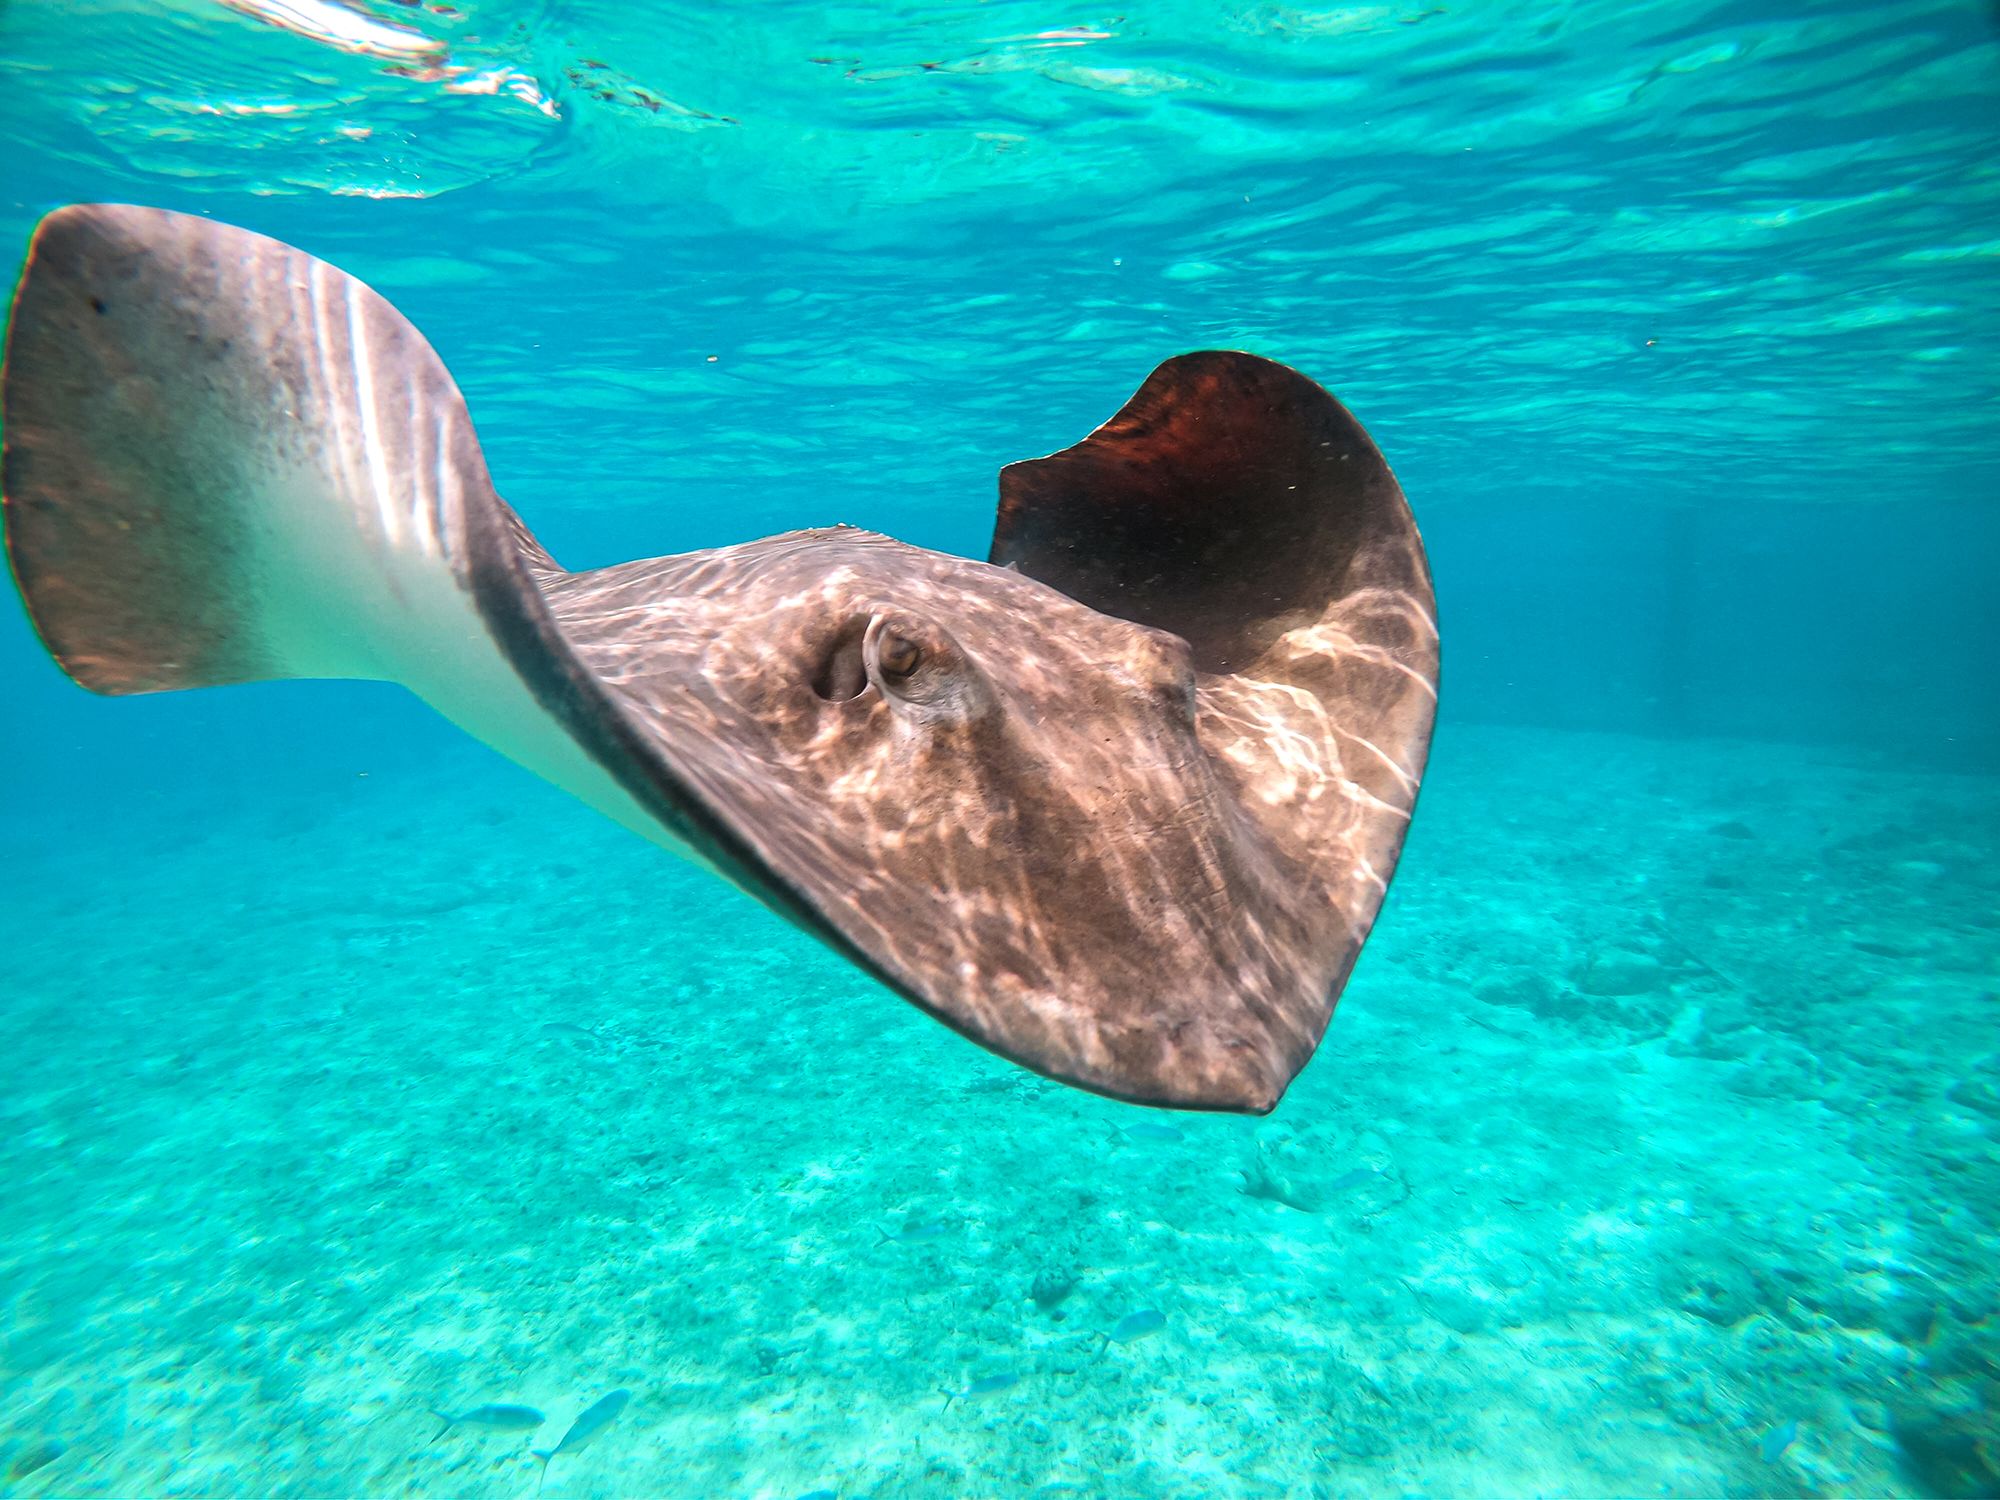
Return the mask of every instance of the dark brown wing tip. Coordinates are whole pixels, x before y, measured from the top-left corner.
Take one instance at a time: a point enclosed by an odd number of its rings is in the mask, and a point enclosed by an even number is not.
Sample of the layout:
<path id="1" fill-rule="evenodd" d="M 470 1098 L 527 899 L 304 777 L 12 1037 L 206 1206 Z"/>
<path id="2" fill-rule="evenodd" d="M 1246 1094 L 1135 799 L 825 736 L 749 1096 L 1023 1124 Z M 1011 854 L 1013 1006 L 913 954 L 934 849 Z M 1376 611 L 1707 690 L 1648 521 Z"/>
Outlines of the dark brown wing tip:
<path id="1" fill-rule="evenodd" d="M 989 562 L 1012 566 L 1104 613 L 1180 634 L 1194 646 L 1197 665 L 1208 672 L 1232 671 L 1252 660 L 1282 631 L 1313 619 L 1344 583 L 1349 562 L 1382 533 L 1415 530 L 1394 477 L 1360 424 L 1323 387 L 1282 363 L 1239 351 L 1200 351 L 1170 358 L 1155 369 L 1121 410 L 1080 443 L 1046 457 L 1010 464 L 1001 471 L 999 507 Z"/>
<path id="2" fill-rule="evenodd" d="M 1229 1092 L 1216 1094 L 1214 1104 L 1205 1099 L 1190 1105 L 1184 1104 L 1177 1107 L 1260 1116 L 1268 1115 L 1277 1107 L 1298 1072 L 1303 1070 L 1303 1061 L 1298 1067 L 1273 1076 L 1268 1070 L 1259 1069 L 1236 1080 Z"/>

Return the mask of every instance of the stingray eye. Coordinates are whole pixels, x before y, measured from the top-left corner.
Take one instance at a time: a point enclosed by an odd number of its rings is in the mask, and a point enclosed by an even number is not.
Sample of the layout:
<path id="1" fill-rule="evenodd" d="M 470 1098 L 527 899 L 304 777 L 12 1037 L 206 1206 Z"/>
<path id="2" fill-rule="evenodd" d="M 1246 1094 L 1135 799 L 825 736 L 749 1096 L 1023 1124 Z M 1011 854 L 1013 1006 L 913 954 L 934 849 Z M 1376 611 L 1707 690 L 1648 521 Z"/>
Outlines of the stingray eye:
<path id="1" fill-rule="evenodd" d="M 917 643 L 900 634 L 885 634 L 879 644 L 878 661 L 885 676 L 898 679 L 906 678 L 913 673 L 922 660 L 922 652 Z"/>
<path id="2" fill-rule="evenodd" d="M 892 711 L 911 723 L 918 719 L 934 724 L 953 718 L 962 719 L 986 704 L 990 694 L 981 674 L 948 633 L 932 621 L 899 609 L 889 609 L 877 614 L 870 623 L 864 641 L 865 666 L 872 684 L 878 689 Z"/>

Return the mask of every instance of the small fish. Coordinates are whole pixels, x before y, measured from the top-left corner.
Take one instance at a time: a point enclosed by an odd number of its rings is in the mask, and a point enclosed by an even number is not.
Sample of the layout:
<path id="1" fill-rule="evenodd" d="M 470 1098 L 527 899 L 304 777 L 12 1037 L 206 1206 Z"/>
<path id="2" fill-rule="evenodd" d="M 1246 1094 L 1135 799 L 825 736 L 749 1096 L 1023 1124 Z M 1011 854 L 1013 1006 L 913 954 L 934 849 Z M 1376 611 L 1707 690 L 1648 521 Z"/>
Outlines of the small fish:
<path id="1" fill-rule="evenodd" d="M 798 1500 L 838 1500 L 836 1490 L 821 1488 L 807 1493 L 799 1497 Z"/>
<path id="2" fill-rule="evenodd" d="M 65 1452 L 67 1445 L 59 1439 L 46 1439 L 31 1444 L 16 1454 L 6 1473 L 10 1481 L 22 1479 L 54 1462 Z"/>
<path id="3" fill-rule="evenodd" d="M 444 1424 L 431 1441 L 435 1442 L 455 1426 L 463 1425 L 484 1427 L 505 1431 L 522 1431 L 540 1427 L 546 1420 L 543 1412 L 531 1406 L 507 1403 L 485 1403 L 455 1415 L 433 1407 L 429 1410 Z"/>
<path id="4" fill-rule="evenodd" d="M 882 1243 L 918 1244 L 935 1240 L 944 1233 L 946 1226 L 941 1222 L 909 1222 L 893 1234 L 878 1228 Z"/>
<path id="5" fill-rule="evenodd" d="M 1112 1330 L 1100 1336 L 1108 1341 L 1123 1344 L 1134 1342 L 1155 1332 L 1164 1326 L 1166 1319 L 1164 1313 L 1157 1309 L 1145 1309 L 1128 1314 L 1117 1323 Z"/>
<path id="6" fill-rule="evenodd" d="M 1185 1141 L 1184 1133 L 1172 1125 L 1150 1121 L 1142 1121 L 1121 1127 L 1120 1134 L 1131 1140 L 1168 1143 Z"/>
<path id="7" fill-rule="evenodd" d="M 952 1400 L 968 1400 L 993 1394 L 1010 1388 L 1017 1384 L 1019 1377 L 1015 1372 L 1010 1371 L 987 1375 L 970 1383 L 965 1390 L 956 1392 L 945 1391 L 945 1409 L 948 1410 Z"/>
<path id="8" fill-rule="evenodd" d="M 586 1447 L 619 1416 L 631 1400 L 631 1391 L 620 1388 L 601 1397 L 577 1416 L 558 1443 L 546 1450 L 533 1450 L 533 1456 L 542 1461 L 541 1477 L 537 1487 L 538 1498 L 546 1479 L 548 1465 L 552 1458 L 564 1453 L 577 1453 Z"/>
<path id="9" fill-rule="evenodd" d="M 1338 1192 L 1359 1185 L 1380 1175 L 1374 1168 L 1356 1167 L 1342 1174 L 1331 1183 L 1329 1191 Z"/>
<path id="10" fill-rule="evenodd" d="M 545 1023 L 541 1028 L 542 1034 L 574 1042 L 587 1041 L 594 1044 L 602 1041 L 599 1033 L 587 1027 L 574 1023 L 557 1021 Z"/>
<path id="11" fill-rule="evenodd" d="M 1800 1424 L 1795 1419 L 1782 1425 L 1769 1429 L 1758 1442 L 1760 1455 L 1765 1463 L 1776 1463 L 1797 1438 Z"/>

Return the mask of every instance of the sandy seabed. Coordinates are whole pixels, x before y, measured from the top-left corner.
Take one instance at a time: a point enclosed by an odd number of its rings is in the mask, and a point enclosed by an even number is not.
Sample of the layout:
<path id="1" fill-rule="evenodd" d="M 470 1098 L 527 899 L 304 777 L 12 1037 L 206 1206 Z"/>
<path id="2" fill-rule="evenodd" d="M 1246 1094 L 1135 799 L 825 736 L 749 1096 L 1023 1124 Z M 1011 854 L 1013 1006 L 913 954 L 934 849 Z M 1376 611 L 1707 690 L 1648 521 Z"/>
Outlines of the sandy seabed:
<path id="1" fill-rule="evenodd" d="M 1269 1119 L 1162 1115 L 1054 1086 L 967 1045 L 758 907 L 469 745 L 425 769 L 238 798 L 187 786 L 107 823 L 89 807 L 40 806 L 7 822 L 0 947 L 5 1208 L 0 1230 L 0 1473 L 18 1496 L 446 1496 L 528 1500 L 547 1447 L 594 1398 L 622 1386 L 632 1403 L 591 1445 L 548 1466 L 548 1497 L 1330 1496 L 1984 1494 L 2000 1489 L 2000 861 L 2000 782 L 1898 769 L 1832 750 L 1455 728 L 1443 734 L 1401 876 L 1318 1057 Z M 540 1432 L 439 1426 L 432 1414 L 502 1400 L 543 1409 Z"/>

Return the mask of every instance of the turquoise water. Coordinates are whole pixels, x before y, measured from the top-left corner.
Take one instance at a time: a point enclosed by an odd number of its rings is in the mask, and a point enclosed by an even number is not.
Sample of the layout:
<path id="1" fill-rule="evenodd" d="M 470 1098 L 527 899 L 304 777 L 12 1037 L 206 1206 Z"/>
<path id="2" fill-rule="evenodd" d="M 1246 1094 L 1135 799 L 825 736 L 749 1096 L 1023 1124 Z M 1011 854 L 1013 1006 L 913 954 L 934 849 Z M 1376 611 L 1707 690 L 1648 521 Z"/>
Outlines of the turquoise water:
<path id="1" fill-rule="evenodd" d="M 1074 442 L 1170 353 L 1222 345 L 1282 358 L 1338 393 L 1395 465 L 1431 547 L 1447 661 L 1438 740 L 1400 875 L 1319 1054 L 1269 1118 L 1169 1115 L 1084 1096 L 977 1051 L 751 901 L 586 811 L 384 687 L 304 682 L 106 701 L 66 683 L 11 606 L 0 621 L 0 1141 L 0 1471 L 19 1495 L 529 1496 L 574 1417 L 615 1389 L 631 1404 L 545 1474 L 555 1496 L 1986 1495 L 2000 1490 L 2000 869 L 2000 594 L 2000 23 L 1986 4 L 1228 7 L 1117 9 L 380 5 L 409 57 L 364 56 L 219 4 L 12 3 L 0 15 L 0 237 L 17 257 L 42 213 L 79 199 L 177 207 L 282 237 L 367 279 L 424 329 L 464 388 L 499 487 L 561 561 L 576 568 L 846 520 L 957 554 L 984 555 L 999 465 Z M 539 1429 L 436 1421 L 498 1401 L 541 1410 Z"/>

